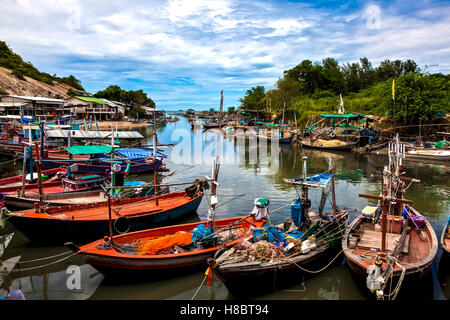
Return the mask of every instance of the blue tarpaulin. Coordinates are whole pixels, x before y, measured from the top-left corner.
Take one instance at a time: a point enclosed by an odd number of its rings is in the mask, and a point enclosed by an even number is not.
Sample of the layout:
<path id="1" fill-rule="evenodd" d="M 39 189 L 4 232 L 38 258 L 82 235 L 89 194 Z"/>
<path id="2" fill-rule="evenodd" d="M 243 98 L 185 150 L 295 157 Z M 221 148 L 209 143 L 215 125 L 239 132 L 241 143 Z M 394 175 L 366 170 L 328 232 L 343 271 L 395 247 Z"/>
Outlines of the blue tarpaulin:
<path id="1" fill-rule="evenodd" d="M 147 158 L 153 156 L 153 150 L 151 149 L 130 148 L 129 148 L 121 148 L 114 151 L 117 153 L 131 160 Z M 157 156 L 159 157 L 166 158 L 167 156 L 161 153 L 157 152 Z"/>
<path id="2" fill-rule="evenodd" d="M 202 240 L 200 239 L 208 238 L 213 232 L 211 227 L 207 227 L 203 224 L 201 224 L 192 230 L 193 236 L 192 234 L 192 239 L 195 246 L 197 241 L 198 240 Z"/>
<path id="3" fill-rule="evenodd" d="M 309 181 L 318 182 L 323 184 L 327 184 L 331 181 L 332 175 L 331 173 L 326 173 L 328 174 L 319 174 L 312 176 L 308 177 L 307 180 Z"/>
<path id="4" fill-rule="evenodd" d="M 301 224 L 302 212 L 301 198 L 296 198 L 291 204 L 291 216 L 295 225 L 298 226 L 302 225 Z"/>

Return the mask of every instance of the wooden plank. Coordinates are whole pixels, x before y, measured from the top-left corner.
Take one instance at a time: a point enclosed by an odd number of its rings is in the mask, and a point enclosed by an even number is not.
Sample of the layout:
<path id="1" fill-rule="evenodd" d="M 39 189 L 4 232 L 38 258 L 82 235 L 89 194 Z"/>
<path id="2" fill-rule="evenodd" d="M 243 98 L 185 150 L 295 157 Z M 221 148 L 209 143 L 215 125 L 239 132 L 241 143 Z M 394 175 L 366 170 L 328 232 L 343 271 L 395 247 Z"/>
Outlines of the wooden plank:
<path id="1" fill-rule="evenodd" d="M 377 249 L 381 250 L 381 239 L 382 233 L 379 231 L 365 230 L 361 239 L 358 244 L 358 247 L 362 249 Z M 401 235 L 392 233 L 386 233 L 386 250 L 393 251 Z M 406 240 L 405 244 L 402 250 L 402 253 L 408 254 L 409 242 L 409 234 Z"/>

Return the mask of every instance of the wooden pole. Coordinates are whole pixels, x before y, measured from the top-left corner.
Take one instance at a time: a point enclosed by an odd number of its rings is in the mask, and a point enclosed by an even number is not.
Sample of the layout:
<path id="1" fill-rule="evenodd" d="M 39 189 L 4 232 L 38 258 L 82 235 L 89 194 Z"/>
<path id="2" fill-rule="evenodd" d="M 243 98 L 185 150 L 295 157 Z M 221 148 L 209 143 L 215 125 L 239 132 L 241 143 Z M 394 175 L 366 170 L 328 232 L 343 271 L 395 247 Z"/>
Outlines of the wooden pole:
<path id="1" fill-rule="evenodd" d="M 113 232 L 112 223 L 111 206 L 111 196 L 110 191 L 109 189 L 107 193 L 108 195 L 108 206 L 109 224 L 109 235 L 111 240 L 112 240 Z"/>
<path id="2" fill-rule="evenodd" d="M 26 169 L 27 157 L 28 149 L 25 145 L 24 148 L 23 164 L 22 175 L 22 187 L 21 194 L 23 198 L 25 194 L 25 187 Z M 30 178 L 32 178 L 31 176 Z"/>
<path id="3" fill-rule="evenodd" d="M 154 121 L 155 127 L 153 139 L 153 147 L 154 159 L 153 163 L 154 169 L 154 182 L 155 188 L 154 186 L 155 202 L 156 206 L 159 206 L 158 191 L 157 184 L 158 186 L 159 181 L 158 177 L 157 158 L 156 159 L 157 153 L 157 129 L 156 112 L 156 108 L 155 106 L 154 117 Z"/>
<path id="4" fill-rule="evenodd" d="M 44 196 L 44 192 L 42 183 L 41 166 L 41 160 L 42 160 L 40 155 L 39 150 L 38 142 L 36 142 L 35 145 L 37 156 L 36 167 L 38 175 L 38 180 L 39 200 L 39 211 L 42 212 L 43 212 L 44 206 L 44 202 L 43 200 Z"/>
<path id="5" fill-rule="evenodd" d="M 335 212 L 336 214 L 338 210 L 336 202 L 335 189 L 335 181 L 334 177 L 335 173 L 334 164 L 334 160 L 331 156 L 330 159 L 330 170 L 332 174 L 331 183 L 332 202 L 332 206 L 334 214 Z"/>

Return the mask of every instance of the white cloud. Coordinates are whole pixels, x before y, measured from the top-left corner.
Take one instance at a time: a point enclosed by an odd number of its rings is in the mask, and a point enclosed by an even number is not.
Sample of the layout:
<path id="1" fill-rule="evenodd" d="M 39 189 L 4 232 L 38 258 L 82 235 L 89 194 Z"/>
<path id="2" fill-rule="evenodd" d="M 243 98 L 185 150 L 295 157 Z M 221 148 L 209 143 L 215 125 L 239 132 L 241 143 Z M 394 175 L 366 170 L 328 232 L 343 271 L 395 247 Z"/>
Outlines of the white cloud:
<path id="1" fill-rule="evenodd" d="M 449 72 L 450 14 L 450 5 L 426 2 L 425 7 L 411 8 L 405 14 L 402 2 L 390 4 L 386 7 L 381 7 L 381 25 L 379 30 L 369 30 L 366 25 L 365 8 L 335 10 L 326 8 L 314 9 L 311 4 L 275 2 L 246 2 L 234 0 L 213 0 L 191 1 L 171 0 L 167 2 L 152 1 L 148 2 L 110 0 L 107 4 L 101 1 L 45 0 L 38 3 L 27 0 L 3 0 L 0 33 L 6 42 L 27 61 L 50 73 L 59 72 L 65 75 L 69 70 L 80 77 L 85 87 L 97 90 L 104 76 L 104 86 L 119 81 L 129 86 L 138 85 L 128 83 L 127 78 L 140 79 L 154 90 L 170 90 L 171 79 L 182 76 L 194 80 L 190 85 L 202 88 L 211 88 L 223 83 L 238 90 L 245 91 L 248 87 L 261 84 L 271 86 L 285 70 L 294 66 L 304 59 L 318 61 L 327 56 L 343 59 L 340 63 L 357 60 L 364 55 L 375 64 L 384 59 L 403 59 L 410 58 L 421 64 L 439 64 L 442 72 Z M 73 12 L 81 12 L 79 28 L 70 28 L 67 22 Z M 59 64 L 57 57 L 64 57 L 65 64 Z M 198 99 L 202 100 L 202 90 L 198 90 Z M 72 59 L 75 67 L 66 65 Z"/>

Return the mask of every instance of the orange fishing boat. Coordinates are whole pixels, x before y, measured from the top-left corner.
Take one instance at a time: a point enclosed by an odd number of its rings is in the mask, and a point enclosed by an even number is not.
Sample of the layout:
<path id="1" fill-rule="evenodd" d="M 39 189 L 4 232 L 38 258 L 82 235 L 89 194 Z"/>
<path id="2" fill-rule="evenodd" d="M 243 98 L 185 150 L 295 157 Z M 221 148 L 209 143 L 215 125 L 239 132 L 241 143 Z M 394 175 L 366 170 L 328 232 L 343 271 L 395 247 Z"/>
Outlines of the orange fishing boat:
<path id="1" fill-rule="evenodd" d="M 178 271 L 186 270 L 206 264 L 208 258 L 212 257 L 219 249 L 231 246 L 243 240 L 252 234 L 252 227 L 259 228 L 265 223 L 265 219 L 256 222 L 252 216 L 247 216 L 215 220 L 215 208 L 217 204 L 216 190 L 218 174 L 220 165 L 217 157 L 213 165 L 212 178 L 207 178 L 207 181 L 211 181 L 211 195 L 207 221 L 177 225 L 113 236 L 110 228 L 109 237 L 79 247 L 71 243 L 65 243 L 68 247 L 84 256 L 86 262 L 94 266 L 105 275 L 109 275 L 125 273 L 129 276 L 135 276 L 141 273 L 160 271 Z"/>
<path id="2" fill-rule="evenodd" d="M 110 217 L 108 201 L 39 209 L 37 202 L 34 209 L 14 212 L 10 212 L 8 219 L 11 223 L 33 242 L 42 243 L 63 243 L 69 241 L 85 243 L 106 235 L 110 227 L 110 219 L 115 234 L 123 232 L 140 230 L 166 224 L 191 212 L 196 211 L 203 197 L 203 193 L 199 188 L 196 192 L 192 194 L 185 191 L 175 192 L 154 196 L 148 196 L 125 199 L 111 200 L 111 217 Z"/>
<path id="3" fill-rule="evenodd" d="M 401 176 L 401 166 L 406 155 L 404 145 L 399 144 L 398 137 L 395 142 L 389 144 L 389 166 L 384 168 L 383 177 L 383 188 L 380 196 L 375 196 L 360 194 L 359 196 L 380 201 L 377 206 L 367 206 L 358 217 L 354 219 L 347 229 L 342 240 L 343 251 L 347 259 L 348 266 L 354 273 L 362 278 L 366 278 L 366 285 L 371 292 L 375 292 L 377 299 L 395 299 L 400 289 L 404 279 L 412 280 L 421 278 L 428 273 L 437 253 L 438 245 L 436 234 L 429 222 L 411 206 L 412 202 L 402 197 L 405 190 L 405 180 L 411 183 L 420 181 Z M 392 288 L 391 292 L 385 293 L 386 288 Z"/>
<path id="4" fill-rule="evenodd" d="M 70 248 L 84 257 L 85 262 L 92 265 L 105 275 L 109 275 L 126 272 L 149 271 L 164 271 L 206 265 L 207 258 L 212 257 L 219 249 L 231 246 L 250 236 L 252 227 L 258 228 L 263 225 L 264 221 L 255 222 L 252 217 L 245 216 L 215 220 L 215 237 L 206 242 L 192 240 L 193 230 L 202 226 L 207 227 L 208 221 L 184 224 L 152 229 L 108 237 L 79 247 L 71 243 L 65 244 Z"/>

